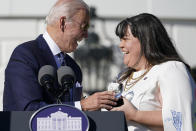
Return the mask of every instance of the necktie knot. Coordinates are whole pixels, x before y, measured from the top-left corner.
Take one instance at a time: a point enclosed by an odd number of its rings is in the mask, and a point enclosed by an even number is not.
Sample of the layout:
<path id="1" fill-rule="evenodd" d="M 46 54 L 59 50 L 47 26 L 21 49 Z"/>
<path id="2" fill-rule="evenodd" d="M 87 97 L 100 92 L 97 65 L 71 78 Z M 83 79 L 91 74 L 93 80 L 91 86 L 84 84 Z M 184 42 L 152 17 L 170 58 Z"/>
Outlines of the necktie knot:
<path id="1" fill-rule="evenodd" d="M 61 66 L 65 66 L 65 54 L 62 52 L 61 52 L 57 55 L 60 62 Z"/>

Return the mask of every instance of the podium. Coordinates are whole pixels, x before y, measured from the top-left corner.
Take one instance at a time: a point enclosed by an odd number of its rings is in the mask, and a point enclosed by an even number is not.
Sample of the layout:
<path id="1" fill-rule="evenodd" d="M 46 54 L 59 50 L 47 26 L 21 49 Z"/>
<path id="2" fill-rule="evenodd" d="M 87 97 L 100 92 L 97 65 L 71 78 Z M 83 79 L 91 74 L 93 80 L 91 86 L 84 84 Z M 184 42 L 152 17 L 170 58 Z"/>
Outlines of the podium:
<path id="1" fill-rule="evenodd" d="M 111 111 L 113 112 L 107 111 L 102 112 L 100 111 L 88 111 L 84 112 L 87 116 L 89 120 L 89 131 L 128 131 L 125 118 L 124 113 L 119 111 Z M 0 131 L 30 131 L 29 126 L 29 121 L 34 111 L 13 111 L 11 112 L 0 112 Z"/>

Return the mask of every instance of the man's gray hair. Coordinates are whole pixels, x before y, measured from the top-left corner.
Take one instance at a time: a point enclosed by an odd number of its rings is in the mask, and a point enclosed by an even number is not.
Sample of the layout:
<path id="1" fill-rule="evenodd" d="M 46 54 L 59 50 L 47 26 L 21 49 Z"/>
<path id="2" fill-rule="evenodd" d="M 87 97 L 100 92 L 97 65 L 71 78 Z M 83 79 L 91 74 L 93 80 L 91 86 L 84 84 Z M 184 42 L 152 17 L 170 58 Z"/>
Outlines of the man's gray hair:
<path id="1" fill-rule="evenodd" d="M 87 4 L 82 0 L 58 0 L 56 3 L 51 9 L 47 17 L 46 18 L 46 22 L 48 25 L 52 25 L 56 23 L 56 22 L 61 18 L 59 17 L 66 16 L 67 19 L 69 19 L 74 16 L 74 15 L 78 10 L 83 9 L 87 11 L 89 14 L 89 8 Z"/>

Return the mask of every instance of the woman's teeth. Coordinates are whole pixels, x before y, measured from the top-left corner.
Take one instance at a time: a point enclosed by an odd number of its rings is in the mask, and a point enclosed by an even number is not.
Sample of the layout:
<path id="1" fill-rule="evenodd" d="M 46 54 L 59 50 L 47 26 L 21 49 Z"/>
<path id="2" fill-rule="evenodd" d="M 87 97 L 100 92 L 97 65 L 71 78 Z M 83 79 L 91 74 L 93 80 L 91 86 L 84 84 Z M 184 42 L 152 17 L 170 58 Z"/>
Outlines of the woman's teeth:
<path id="1" fill-rule="evenodd" d="M 128 54 L 128 52 L 123 52 L 125 51 L 121 52 L 124 54 Z"/>

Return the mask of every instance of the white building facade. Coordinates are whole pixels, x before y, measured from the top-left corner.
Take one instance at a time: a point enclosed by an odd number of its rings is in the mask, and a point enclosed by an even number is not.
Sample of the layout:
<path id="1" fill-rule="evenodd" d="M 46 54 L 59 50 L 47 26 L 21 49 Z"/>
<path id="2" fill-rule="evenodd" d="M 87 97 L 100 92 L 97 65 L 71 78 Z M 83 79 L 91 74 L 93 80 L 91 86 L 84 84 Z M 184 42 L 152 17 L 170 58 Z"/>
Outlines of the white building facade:
<path id="1" fill-rule="evenodd" d="M 82 131 L 82 118 L 80 117 L 74 117 L 68 116 L 68 114 L 61 111 L 57 111 L 57 112 L 51 114 L 50 116 L 46 117 L 38 117 L 37 120 L 37 131 Z"/>

